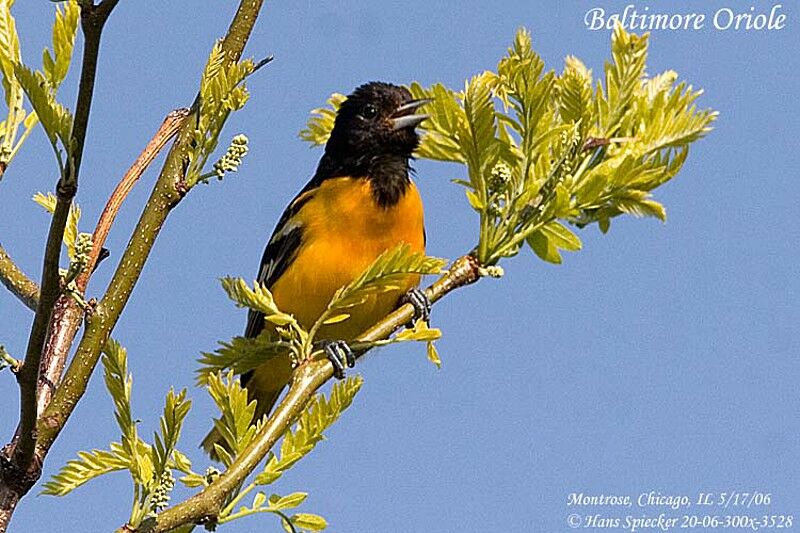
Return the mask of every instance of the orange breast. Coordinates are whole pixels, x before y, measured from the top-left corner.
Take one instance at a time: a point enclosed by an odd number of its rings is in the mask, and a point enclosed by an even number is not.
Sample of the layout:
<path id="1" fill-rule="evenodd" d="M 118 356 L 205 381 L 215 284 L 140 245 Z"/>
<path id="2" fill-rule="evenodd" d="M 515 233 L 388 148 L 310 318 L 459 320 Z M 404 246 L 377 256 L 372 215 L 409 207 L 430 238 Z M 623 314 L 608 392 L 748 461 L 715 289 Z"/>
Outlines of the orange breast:
<path id="1" fill-rule="evenodd" d="M 296 216 L 303 226 L 303 243 L 293 263 L 271 288 L 276 302 L 281 309 L 293 314 L 304 327 L 310 327 L 322 313 L 336 290 L 353 280 L 383 252 L 402 242 L 408 243 L 416 251 L 424 251 L 423 206 L 417 189 L 412 182 L 403 196 L 395 205 L 386 208 L 379 206 L 373 197 L 369 181 L 365 179 L 339 178 L 324 181 Z M 409 276 L 406 283 L 398 289 L 377 295 L 355 310 L 348 320 L 326 326 L 320 331 L 320 338 L 351 340 L 395 307 L 400 296 L 406 291 L 419 283 L 419 276 Z"/>

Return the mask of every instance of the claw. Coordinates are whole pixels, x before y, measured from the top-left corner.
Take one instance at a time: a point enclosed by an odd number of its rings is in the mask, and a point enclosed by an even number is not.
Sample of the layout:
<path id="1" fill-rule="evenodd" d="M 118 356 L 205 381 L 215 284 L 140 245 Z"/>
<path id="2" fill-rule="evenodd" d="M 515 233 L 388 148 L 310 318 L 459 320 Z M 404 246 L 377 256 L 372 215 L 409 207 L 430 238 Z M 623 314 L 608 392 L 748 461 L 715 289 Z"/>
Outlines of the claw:
<path id="1" fill-rule="evenodd" d="M 340 340 L 336 341 L 324 341 L 322 347 L 327 359 L 332 363 L 334 370 L 334 376 L 340 380 L 345 378 L 345 369 L 354 367 L 355 363 L 355 357 L 349 345 L 345 341 Z"/>
<path id="2" fill-rule="evenodd" d="M 401 299 L 401 304 L 410 303 L 414 308 L 414 316 L 410 324 L 411 328 L 416 321 L 421 319 L 427 323 L 430 319 L 431 303 L 425 292 L 418 288 L 411 288 Z"/>

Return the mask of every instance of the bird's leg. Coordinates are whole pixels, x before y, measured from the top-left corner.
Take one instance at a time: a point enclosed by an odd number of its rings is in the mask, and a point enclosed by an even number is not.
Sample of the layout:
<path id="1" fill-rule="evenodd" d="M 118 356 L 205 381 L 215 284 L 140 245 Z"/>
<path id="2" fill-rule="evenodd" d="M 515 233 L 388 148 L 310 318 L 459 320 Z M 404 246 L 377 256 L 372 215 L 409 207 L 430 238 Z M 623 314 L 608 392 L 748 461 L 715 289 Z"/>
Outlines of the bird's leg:
<path id="1" fill-rule="evenodd" d="M 427 323 L 430 321 L 431 303 L 424 291 L 418 288 L 412 288 L 400 298 L 400 305 L 410 303 L 414 308 L 414 315 L 408 327 L 413 327 L 416 321 L 421 319 Z"/>
<path id="2" fill-rule="evenodd" d="M 352 368 L 355 364 L 355 357 L 349 345 L 344 340 L 328 341 L 322 341 L 322 347 L 327 359 L 332 363 L 334 370 L 334 376 L 340 380 L 345 378 L 345 368 Z"/>

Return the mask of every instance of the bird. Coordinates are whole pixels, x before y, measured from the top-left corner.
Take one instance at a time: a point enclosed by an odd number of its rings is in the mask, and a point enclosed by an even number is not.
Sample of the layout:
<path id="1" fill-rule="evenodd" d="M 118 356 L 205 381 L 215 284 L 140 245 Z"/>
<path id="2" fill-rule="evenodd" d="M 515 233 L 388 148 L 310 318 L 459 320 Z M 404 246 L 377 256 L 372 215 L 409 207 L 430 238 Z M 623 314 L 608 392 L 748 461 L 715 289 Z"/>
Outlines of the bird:
<path id="1" fill-rule="evenodd" d="M 353 280 L 383 252 L 405 242 L 413 252 L 424 252 L 426 241 L 423 205 L 420 194 L 411 176 L 410 160 L 421 139 L 416 129 L 429 115 L 416 112 L 431 99 L 414 97 L 406 87 L 373 80 L 358 87 L 340 104 L 323 154 L 312 177 L 285 209 L 267 244 L 258 270 L 257 281 L 270 290 L 278 307 L 293 316 L 302 327 L 309 329 L 322 314 L 336 291 Z M 326 356 L 334 366 L 334 376 L 342 380 L 346 367 L 354 366 L 354 356 L 347 343 L 402 303 L 409 302 L 415 307 L 415 318 L 429 319 L 430 303 L 418 287 L 419 275 L 410 275 L 396 289 L 372 296 L 352 312 L 347 320 L 322 326 L 318 333 Z M 292 363 L 288 353 L 271 359 L 241 376 L 241 383 L 248 390 L 248 401 L 256 400 L 255 421 L 269 413 L 291 379 Z M 255 339 L 266 327 L 263 313 L 250 309 L 244 336 Z M 214 458 L 216 444 L 224 445 L 215 429 L 203 440 L 202 447 Z"/>

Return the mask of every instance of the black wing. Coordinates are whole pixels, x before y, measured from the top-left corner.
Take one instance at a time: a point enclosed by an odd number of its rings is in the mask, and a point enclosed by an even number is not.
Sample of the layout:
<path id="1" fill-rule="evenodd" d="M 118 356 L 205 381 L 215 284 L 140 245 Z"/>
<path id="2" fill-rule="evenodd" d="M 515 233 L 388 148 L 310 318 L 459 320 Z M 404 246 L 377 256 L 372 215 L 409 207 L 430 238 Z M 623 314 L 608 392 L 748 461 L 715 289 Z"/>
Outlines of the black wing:
<path id="1" fill-rule="evenodd" d="M 261 260 L 257 281 L 270 289 L 273 285 L 293 262 L 299 250 L 302 241 L 303 233 L 302 225 L 294 218 L 301 208 L 312 196 L 305 188 L 284 212 L 275 229 L 267 245 Z M 264 324 L 264 314 L 250 309 L 244 336 L 254 338 L 262 331 Z"/>
<path id="2" fill-rule="evenodd" d="M 314 192 L 326 180 L 338 176 L 345 175 L 342 168 L 326 151 L 319 163 L 315 174 L 289 205 L 282 215 L 267 245 L 262 258 L 257 280 L 269 289 L 280 277 L 293 262 L 297 254 L 302 241 L 303 233 L 302 225 L 294 217 L 313 196 Z M 245 336 L 249 338 L 255 338 L 263 329 L 263 313 L 250 310 L 245 332 Z"/>

